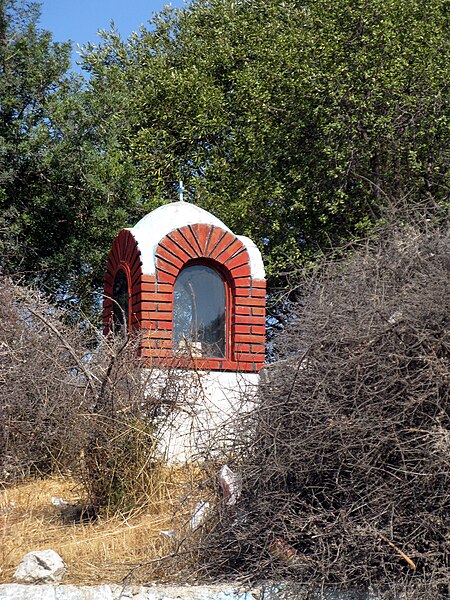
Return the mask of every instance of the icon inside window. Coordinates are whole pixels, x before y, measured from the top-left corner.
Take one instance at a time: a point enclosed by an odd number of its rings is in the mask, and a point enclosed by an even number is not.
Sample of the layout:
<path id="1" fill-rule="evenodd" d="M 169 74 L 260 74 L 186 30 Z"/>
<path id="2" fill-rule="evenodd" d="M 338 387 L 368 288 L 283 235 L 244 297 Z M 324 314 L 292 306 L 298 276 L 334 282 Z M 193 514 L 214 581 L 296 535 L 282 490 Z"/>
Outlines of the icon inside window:
<path id="1" fill-rule="evenodd" d="M 226 332 L 226 297 L 225 282 L 216 270 L 202 264 L 188 266 L 181 271 L 175 283 L 174 292 L 174 306 L 173 339 L 175 352 L 187 352 L 194 356 L 221 358 L 225 358 L 226 352 L 225 336 Z"/>

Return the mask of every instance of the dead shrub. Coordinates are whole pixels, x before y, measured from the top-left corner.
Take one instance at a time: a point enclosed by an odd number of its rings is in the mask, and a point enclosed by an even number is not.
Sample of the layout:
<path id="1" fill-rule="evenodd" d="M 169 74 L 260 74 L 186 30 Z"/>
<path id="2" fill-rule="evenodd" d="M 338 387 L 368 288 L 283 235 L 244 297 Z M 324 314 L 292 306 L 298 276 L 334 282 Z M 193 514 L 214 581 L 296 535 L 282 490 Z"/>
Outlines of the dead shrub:
<path id="1" fill-rule="evenodd" d="M 135 510 L 144 505 L 154 485 L 155 472 L 159 472 L 164 462 L 164 448 L 161 442 L 161 431 L 184 397 L 184 381 L 176 369 L 167 369 L 162 387 L 155 384 L 163 378 L 158 371 L 143 363 L 138 352 L 142 333 L 129 336 L 112 338 L 103 341 L 104 346 L 95 357 L 95 365 L 91 366 L 98 382 L 93 409 L 81 416 L 86 419 L 85 445 L 82 456 L 81 473 L 84 485 L 89 492 L 89 499 L 97 509 L 105 508 L 109 510 Z"/>
<path id="2" fill-rule="evenodd" d="M 101 510 L 132 509 L 143 503 L 154 476 L 154 470 L 161 463 L 161 453 L 157 448 L 159 439 L 156 420 L 161 427 L 161 415 L 169 417 L 180 398 L 180 379 L 173 368 L 166 373 L 163 389 L 149 383 L 156 374 L 143 364 L 138 355 L 139 334 L 104 337 L 86 321 L 69 325 L 64 321 L 65 314 L 50 304 L 38 293 L 14 284 L 3 278 L 0 282 L 0 397 L 0 470 L 2 482 L 6 485 L 30 476 L 41 476 L 68 471 L 83 482 L 91 508 L 90 515 Z"/>
<path id="3" fill-rule="evenodd" d="M 74 443 L 74 424 L 84 404 L 86 387 L 84 374 L 80 372 L 79 364 L 87 352 L 80 333 L 64 325 L 57 310 L 49 305 L 36 293 L 14 285 L 7 278 L 0 281 L 0 396 L 0 478 L 7 483 L 31 475 L 42 475 L 57 471 L 59 467 L 71 464 L 81 448 Z"/>
<path id="4" fill-rule="evenodd" d="M 450 509 L 449 463 L 450 293 L 450 237 L 436 232 L 421 233 L 411 227 L 400 231 L 383 231 L 377 240 L 365 243 L 347 259 L 321 268 L 308 282 L 303 298 L 296 306 L 290 325 L 277 340 L 282 360 L 268 367 L 260 391 L 260 404 L 244 425 L 251 438 L 235 449 L 236 464 L 243 477 L 243 497 L 236 508 L 223 507 L 202 541 L 203 575 L 239 575 L 252 579 L 291 578 L 317 590 L 324 586 L 367 590 L 371 588 L 381 598 L 448 598 Z"/>

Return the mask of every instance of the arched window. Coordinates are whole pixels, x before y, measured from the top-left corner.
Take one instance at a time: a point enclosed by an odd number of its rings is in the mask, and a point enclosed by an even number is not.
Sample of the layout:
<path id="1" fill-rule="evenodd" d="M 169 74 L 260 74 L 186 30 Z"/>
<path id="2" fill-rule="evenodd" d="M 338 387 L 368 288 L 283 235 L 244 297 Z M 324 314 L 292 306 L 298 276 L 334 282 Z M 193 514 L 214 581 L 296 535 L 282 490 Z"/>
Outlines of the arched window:
<path id="1" fill-rule="evenodd" d="M 113 287 L 113 300 L 114 298 L 113 316 L 114 328 L 117 333 L 125 329 L 124 324 L 128 325 L 129 307 L 129 297 L 128 280 L 126 274 L 123 269 L 119 269 L 116 274 Z"/>
<path id="2" fill-rule="evenodd" d="M 194 264 L 183 269 L 176 280 L 174 290 L 174 301 L 173 342 L 175 351 L 188 351 L 194 356 L 224 358 L 226 354 L 226 345 L 225 341 L 226 329 L 226 296 L 225 283 L 217 271 L 203 264 Z"/>

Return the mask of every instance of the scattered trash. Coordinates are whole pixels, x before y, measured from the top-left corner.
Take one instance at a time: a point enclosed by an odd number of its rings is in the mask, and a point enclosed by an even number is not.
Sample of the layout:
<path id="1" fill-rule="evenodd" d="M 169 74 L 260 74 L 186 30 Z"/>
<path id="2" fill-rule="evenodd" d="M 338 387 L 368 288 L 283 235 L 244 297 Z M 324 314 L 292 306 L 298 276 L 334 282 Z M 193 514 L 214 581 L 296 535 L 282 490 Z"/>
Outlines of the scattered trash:
<path id="1" fill-rule="evenodd" d="M 59 497 L 53 497 L 52 495 L 51 500 L 51 504 L 52 502 L 53 506 L 65 506 L 69 504 L 69 502 Z"/>
<path id="2" fill-rule="evenodd" d="M 242 492 L 242 485 L 241 476 L 233 471 L 225 464 L 220 470 L 218 476 L 219 482 L 221 486 L 224 501 L 227 506 L 232 506 L 236 504 Z"/>
<path id="3" fill-rule="evenodd" d="M 199 526 L 203 524 L 205 520 L 210 509 L 210 503 L 205 501 L 199 501 L 196 506 L 190 521 L 190 524 L 192 531 L 195 531 Z"/>
<path id="4" fill-rule="evenodd" d="M 160 533 L 161 534 L 164 536 L 171 538 L 175 538 L 176 536 L 176 532 L 173 530 L 161 530 Z"/>
<path id="5" fill-rule="evenodd" d="M 297 554 L 297 550 L 281 537 L 276 537 L 273 541 L 268 548 L 269 553 L 276 558 L 284 562 L 289 562 L 296 558 Z"/>
<path id="6" fill-rule="evenodd" d="M 394 325 L 398 323 L 403 317 L 403 313 L 402 310 L 397 310 L 389 317 L 388 322 L 390 325 Z"/>

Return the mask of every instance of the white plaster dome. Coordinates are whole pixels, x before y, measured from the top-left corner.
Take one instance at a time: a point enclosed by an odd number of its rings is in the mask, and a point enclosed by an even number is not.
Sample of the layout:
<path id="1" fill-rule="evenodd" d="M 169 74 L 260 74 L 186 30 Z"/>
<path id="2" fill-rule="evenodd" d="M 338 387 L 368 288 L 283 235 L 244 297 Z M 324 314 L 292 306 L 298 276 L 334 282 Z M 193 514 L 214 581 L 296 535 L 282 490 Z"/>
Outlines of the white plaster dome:
<path id="1" fill-rule="evenodd" d="M 182 201 L 177 201 L 159 207 L 142 218 L 134 227 L 129 230 L 137 241 L 141 254 L 142 272 L 147 275 L 155 275 L 155 255 L 157 247 L 160 241 L 171 232 L 186 225 L 205 224 L 217 227 L 232 233 L 230 229 L 220 220 L 207 211 L 193 204 Z M 249 253 L 251 272 L 253 277 L 257 279 L 264 279 L 265 275 L 261 254 L 253 241 L 244 236 L 236 236 L 244 245 Z"/>

